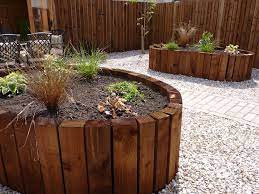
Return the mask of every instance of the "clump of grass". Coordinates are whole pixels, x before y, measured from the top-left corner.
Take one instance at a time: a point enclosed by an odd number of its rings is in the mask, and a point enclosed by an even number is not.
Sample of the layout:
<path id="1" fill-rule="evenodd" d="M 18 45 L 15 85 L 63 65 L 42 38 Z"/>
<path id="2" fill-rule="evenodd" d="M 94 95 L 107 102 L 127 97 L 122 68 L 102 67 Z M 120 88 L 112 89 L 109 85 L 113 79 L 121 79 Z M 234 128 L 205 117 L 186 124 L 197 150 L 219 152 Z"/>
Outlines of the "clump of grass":
<path id="1" fill-rule="evenodd" d="M 178 50 L 179 48 L 179 46 L 176 42 L 172 41 L 174 42 L 170 42 L 166 44 L 165 45 L 164 47 L 171 51 Z"/>
<path id="2" fill-rule="evenodd" d="M 78 73 L 79 74 L 84 77 L 90 79 L 91 79 L 97 75 L 100 69 L 99 65 L 102 62 L 106 59 L 106 53 L 99 49 L 95 49 L 91 50 L 89 54 L 88 54 L 84 48 L 81 45 L 79 51 L 76 51 L 74 56 L 76 63 L 76 69 Z"/>
<path id="3" fill-rule="evenodd" d="M 15 95 L 22 93 L 25 90 L 27 81 L 25 77 L 22 73 L 18 72 L 13 72 L 8 75 L 4 77 L 0 78 L 0 95 L 1 95 L 5 96 L 10 94 Z"/>
<path id="4" fill-rule="evenodd" d="M 108 91 L 111 93 L 115 93 L 116 95 L 121 97 L 127 101 L 133 101 L 139 98 L 143 99 L 144 98 L 144 94 L 141 93 L 137 85 L 133 82 L 122 81 L 124 82 L 120 82 L 112 84 L 108 86 Z"/>
<path id="5" fill-rule="evenodd" d="M 66 97 L 66 88 L 68 84 L 69 79 L 72 72 L 70 68 L 68 67 L 63 59 L 49 57 L 43 65 L 43 70 L 33 74 L 29 75 L 28 82 L 28 92 L 31 96 L 35 97 L 38 101 L 45 105 L 46 108 L 51 116 L 56 116 L 58 112 L 60 106 L 63 102 Z"/>
<path id="6" fill-rule="evenodd" d="M 205 52 L 211 53 L 214 52 L 214 51 L 216 47 L 216 43 L 213 37 L 213 34 L 209 32 L 205 32 L 203 33 L 198 45 L 200 51 Z"/>
<path id="7" fill-rule="evenodd" d="M 183 23 L 180 27 L 176 29 L 176 31 L 177 41 L 180 46 L 186 47 L 188 43 L 189 45 L 191 40 L 194 37 L 197 31 L 197 28 L 192 26 L 191 23 L 185 24 L 187 23 Z"/>

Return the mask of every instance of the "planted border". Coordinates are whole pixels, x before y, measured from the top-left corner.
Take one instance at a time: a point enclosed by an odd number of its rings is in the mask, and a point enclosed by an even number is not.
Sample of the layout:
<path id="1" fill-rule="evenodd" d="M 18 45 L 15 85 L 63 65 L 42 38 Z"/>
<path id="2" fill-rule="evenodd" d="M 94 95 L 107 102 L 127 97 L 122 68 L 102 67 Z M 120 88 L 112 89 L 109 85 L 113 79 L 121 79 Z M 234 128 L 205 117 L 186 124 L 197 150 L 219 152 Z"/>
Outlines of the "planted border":
<path id="1" fill-rule="evenodd" d="M 103 74 L 129 78 L 131 80 L 140 81 L 154 89 L 159 91 L 169 98 L 169 102 L 166 108 L 150 114 L 146 116 L 139 116 L 127 119 L 97 120 L 86 121 L 82 120 L 65 120 L 61 124 L 57 124 L 53 119 L 45 117 L 37 118 L 35 128 L 32 128 L 27 142 L 23 147 L 29 128 L 29 123 L 19 122 L 12 125 L 0 133 L 0 183 L 8 186 L 23 193 L 32 194 L 66 194 L 64 193 L 76 194 L 148 194 L 159 191 L 174 178 L 178 170 L 182 112 L 182 101 L 180 93 L 174 88 L 162 82 L 147 76 L 122 70 L 110 69 L 104 69 L 100 72 Z M 0 109 L 0 126 L 4 128 L 14 117 L 15 115 Z"/>
<path id="2" fill-rule="evenodd" d="M 150 46 L 149 53 L 149 68 L 156 71 L 175 74 L 179 74 L 196 77 L 203 78 L 211 80 L 224 81 L 242 81 L 251 79 L 251 75 L 253 66 L 254 53 L 249 51 L 239 50 L 243 53 L 236 55 L 229 55 L 225 53 L 207 53 L 195 51 L 185 51 L 181 50 L 177 51 L 170 51 L 161 47 L 159 48 L 154 45 Z"/>

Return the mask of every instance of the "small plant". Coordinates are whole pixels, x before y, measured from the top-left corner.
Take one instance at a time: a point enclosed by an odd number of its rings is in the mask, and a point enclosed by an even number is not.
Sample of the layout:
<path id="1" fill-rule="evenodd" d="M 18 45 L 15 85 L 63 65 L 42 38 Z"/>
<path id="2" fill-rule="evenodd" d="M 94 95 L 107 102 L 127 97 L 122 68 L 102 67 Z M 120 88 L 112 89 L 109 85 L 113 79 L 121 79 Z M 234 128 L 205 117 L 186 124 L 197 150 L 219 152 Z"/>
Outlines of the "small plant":
<path id="1" fill-rule="evenodd" d="M 9 94 L 16 95 L 22 93 L 26 88 L 26 84 L 27 82 L 25 76 L 19 72 L 13 72 L 8 75 L 2 78 L 0 78 L 0 94 L 4 96 L 9 95 Z"/>
<path id="2" fill-rule="evenodd" d="M 75 58 L 76 60 L 76 69 L 79 74 L 84 77 L 90 79 L 94 77 L 98 74 L 100 67 L 99 69 L 99 64 L 106 59 L 106 54 L 102 51 L 99 49 L 93 50 L 89 53 L 91 54 L 87 54 L 85 49 L 81 46 L 79 52 L 76 52 Z"/>
<path id="3" fill-rule="evenodd" d="M 209 32 L 204 32 L 202 35 L 202 36 L 199 42 L 198 46 L 200 50 L 200 51 L 205 52 L 211 53 L 214 52 L 216 45 L 215 40 L 214 42 L 213 34 Z"/>
<path id="4" fill-rule="evenodd" d="M 230 45 L 226 46 L 225 50 L 223 51 L 229 54 L 236 55 L 240 53 L 239 49 L 238 51 L 239 45 L 228 44 Z"/>
<path id="5" fill-rule="evenodd" d="M 108 87 L 108 91 L 111 93 L 115 93 L 116 95 L 121 97 L 127 101 L 132 101 L 136 100 L 136 98 L 140 97 L 142 100 L 144 97 L 144 96 L 139 90 L 136 84 L 131 82 L 123 81 L 124 82 L 120 82 L 113 84 L 112 84 Z"/>
<path id="6" fill-rule="evenodd" d="M 171 51 L 178 50 L 179 49 L 179 45 L 175 42 L 170 42 L 166 44 L 165 45 L 164 47 Z"/>
<path id="7" fill-rule="evenodd" d="M 28 91 L 30 95 L 34 97 L 40 102 L 44 104 L 51 116 L 55 116 L 57 115 L 59 107 L 66 97 L 66 88 L 72 71 L 65 63 L 64 61 L 56 58 L 49 57 L 43 66 L 43 70 L 28 76 Z"/>
<path id="8" fill-rule="evenodd" d="M 184 23 L 177 29 L 176 28 L 177 42 L 178 42 L 180 46 L 186 47 L 188 43 L 189 45 L 191 40 L 194 37 L 197 31 L 197 28 L 192 26 L 190 22 L 188 24 Z"/>

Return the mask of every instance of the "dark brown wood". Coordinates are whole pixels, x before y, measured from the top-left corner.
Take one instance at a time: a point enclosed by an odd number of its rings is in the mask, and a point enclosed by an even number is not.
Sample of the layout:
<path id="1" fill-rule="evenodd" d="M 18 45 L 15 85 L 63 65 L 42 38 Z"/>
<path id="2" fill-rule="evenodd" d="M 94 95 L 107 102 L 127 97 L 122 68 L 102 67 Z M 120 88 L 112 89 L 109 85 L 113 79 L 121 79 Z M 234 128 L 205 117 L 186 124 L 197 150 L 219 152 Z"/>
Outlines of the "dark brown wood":
<path id="1" fill-rule="evenodd" d="M 0 183 L 4 185 L 7 185 L 7 179 L 5 167 L 3 162 L 3 158 L 1 150 L 1 145 L 0 147 Z"/>
<path id="2" fill-rule="evenodd" d="M 153 190 L 154 166 L 154 160 L 155 138 L 155 131 L 156 129 L 155 120 L 148 116 L 140 116 L 142 117 L 137 117 L 137 120 L 139 128 L 139 144 L 138 163 L 138 168 L 139 186 L 138 193 L 145 194 L 151 194 Z"/>
<path id="3" fill-rule="evenodd" d="M 168 73 L 180 74 L 214 80 L 225 81 L 223 80 L 232 81 L 240 81 L 247 80 L 251 71 L 252 66 L 253 62 L 254 53 L 247 51 L 241 50 L 240 49 L 241 53 L 237 55 L 229 55 L 223 52 L 221 53 L 207 53 L 195 51 L 170 51 L 166 52 L 164 48 L 158 47 L 157 46 L 155 58 L 160 62 L 155 64 L 156 60 L 153 59 L 153 51 L 151 51 L 150 60 L 152 64 L 149 68 L 158 71 Z M 241 57 L 241 62 L 238 61 L 235 65 L 237 58 Z M 161 52 L 158 52 L 160 48 Z"/>
<path id="4" fill-rule="evenodd" d="M 40 165 L 39 158 L 37 150 L 37 144 L 35 136 L 35 127 L 33 123 L 32 124 L 33 120 L 29 119 L 25 120 L 20 120 L 17 122 L 15 122 L 14 127 L 17 144 L 18 153 L 20 160 L 20 161 L 23 177 L 25 189 L 27 194 L 33 194 L 37 193 L 42 194 L 44 193 L 44 189 L 41 171 L 41 167 Z"/>
<path id="5" fill-rule="evenodd" d="M 88 168 L 89 186 L 89 193 L 94 194 L 98 194 L 103 193 L 112 194 L 112 165 L 111 167 L 112 159 L 111 128 L 111 124 L 107 121 L 87 121 L 85 126 L 86 134 L 86 138 L 87 146 L 86 144 L 87 152 L 87 164 Z"/>
<path id="6" fill-rule="evenodd" d="M 175 176 L 178 170 L 179 164 L 179 152 L 180 148 L 181 130 L 182 110 L 182 106 L 178 104 L 175 104 L 172 106 L 164 109 L 161 111 L 169 115 L 170 115 L 170 131 L 169 150 L 169 154 L 168 173 L 168 177 L 169 181 L 173 179 Z"/>
<path id="7" fill-rule="evenodd" d="M 48 118 L 39 118 L 36 123 L 37 123 L 35 131 L 36 133 L 36 138 L 37 142 L 40 161 L 42 174 L 45 188 L 45 193 L 52 194 L 58 194 L 56 193 L 64 194 L 65 192 L 64 184 L 63 179 L 61 159 L 60 152 L 58 137 L 58 134 L 57 125 L 54 119 Z"/>
<path id="8" fill-rule="evenodd" d="M 114 186 L 114 194 L 122 194 L 120 193 L 129 194 L 137 194 L 137 133 L 138 135 L 137 128 L 137 123 L 135 119 L 118 119 L 112 120 L 113 134 L 113 157 L 114 163 L 113 161 L 114 170 L 113 168 Z"/>
<path id="9" fill-rule="evenodd" d="M 64 178 L 66 193 L 77 194 L 88 194 L 88 184 L 86 164 L 85 145 L 84 131 L 85 121 L 63 121 L 59 127 L 59 137 L 62 160 L 62 163 Z"/>
<path id="10" fill-rule="evenodd" d="M 14 117 L 13 115 L 7 112 L 0 109 L 0 124 L 1 132 L 0 136 L 1 136 L 0 141 L 2 157 L 2 160 L 4 165 L 8 183 L 12 188 L 21 192 L 25 192 L 24 184 L 23 179 L 20 161 L 18 154 L 17 148 L 16 139 L 12 123 L 10 126 L 10 123 Z"/>
<path id="11" fill-rule="evenodd" d="M 168 181 L 167 175 L 168 159 L 169 150 L 168 149 L 169 142 L 170 126 L 170 116 L 161 112 L 156 112 L 149 115 L 154 118 L 156 121 L 156 125 L 155 154 L 155 165 L 154 170 L 155 168 L 154 184 L 153 186 L 154 192 L 157 192 L 165 187 L 165 185 Z"/>

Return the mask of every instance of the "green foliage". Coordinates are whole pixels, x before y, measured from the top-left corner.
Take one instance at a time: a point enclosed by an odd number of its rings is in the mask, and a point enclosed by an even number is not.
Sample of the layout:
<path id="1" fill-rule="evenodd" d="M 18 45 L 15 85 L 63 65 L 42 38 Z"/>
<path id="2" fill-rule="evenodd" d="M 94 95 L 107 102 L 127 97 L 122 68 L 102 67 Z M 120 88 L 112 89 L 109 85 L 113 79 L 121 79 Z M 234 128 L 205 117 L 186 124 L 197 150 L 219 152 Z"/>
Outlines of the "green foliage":
<path id="1" fill-rule="evenodd" d="M 239 46 L 239 45 L 228 44 L 230 45 L 226 46 L 225 50 L 224 50 L 226 53 L 236 55 L 240 53 L 238 50 Z"/>
<path id="2" fill-rule="evenodd" d="M 202 35 L 202 36 L 199 42 L 198 46 L 200 50 L 200 51 L 205 52 L 211 53 L 214 52 L 216 45 L 215 40 L 214 42 L 213 34 L 209 32 L 204 32 Z"/>
<path id="3" fill-rule="evenodd" d="M 170 42 L 166 44 L 165 43 L 165 48 L 166 48 L 171 51 L 178 50 L 179 49 L 179 45 L 175 42 Z"/>
<path id="4" fill-rule="evenodd" d="M 100 68 L 99 67 L 100 63 L 103 62 L 106 58 L 106 54 L 102 51 L 99 49 L 93 50 L 89 53 L 91 54 L 87 54 L 85 49 L 81 46 L 79 51 L 77 51 L 74 57 L 76 61 L 76 69 L 79 74 L 84 77 L 90 79 L 94 77 L 98 74 Z"/>
<path id="5" fill-rule="evenodd" d="M 0 78 L 0 94 L 4 95 L 4 96 L 8 94 L 16 95 L 20 93 L 24 92 L 24 91 L 26 87 L 26 83 L 27 83 L 26 79 L 24 75 L 18 72 L 13 72 L 8 75 L 2 78 Z"/>
<path id="6" fill-rule="evenodd" d="M 144 97 L 144 96 L 139 90 L 137 86 L 134 82 L 130 82 L 124 81 L 123 82 L 119 82 L 114 84 L 112 84 L 108 86 L 108 90 L 110 93 L 114 93 L 119 96 L 126 100 L 127 101 L 133 101 L 137 99 L 139 96 L 142 100 Z"/>

